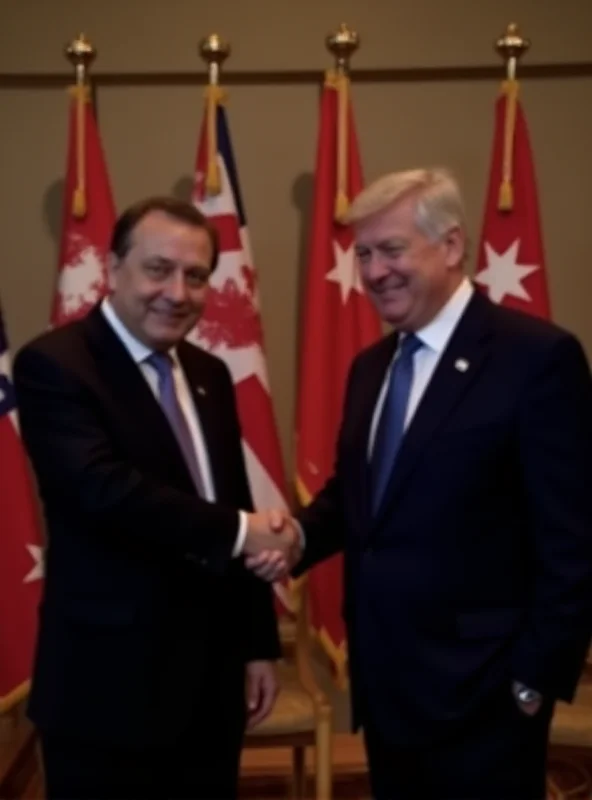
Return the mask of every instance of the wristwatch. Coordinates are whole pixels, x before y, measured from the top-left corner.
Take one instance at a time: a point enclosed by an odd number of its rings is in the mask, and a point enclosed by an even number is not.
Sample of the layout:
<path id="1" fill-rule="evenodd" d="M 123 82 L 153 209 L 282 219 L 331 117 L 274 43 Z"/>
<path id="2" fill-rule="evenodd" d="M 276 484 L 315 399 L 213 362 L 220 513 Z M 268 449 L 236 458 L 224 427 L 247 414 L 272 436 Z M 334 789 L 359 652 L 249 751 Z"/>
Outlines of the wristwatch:
<path id="1" fill-rule="evenodd" d="M 542 698 L 541 694 L 537 692 L 522 685 L 517 688 L 516 696 L 519 701 L 524 704 L 528 704 L 540 701 Z"/>

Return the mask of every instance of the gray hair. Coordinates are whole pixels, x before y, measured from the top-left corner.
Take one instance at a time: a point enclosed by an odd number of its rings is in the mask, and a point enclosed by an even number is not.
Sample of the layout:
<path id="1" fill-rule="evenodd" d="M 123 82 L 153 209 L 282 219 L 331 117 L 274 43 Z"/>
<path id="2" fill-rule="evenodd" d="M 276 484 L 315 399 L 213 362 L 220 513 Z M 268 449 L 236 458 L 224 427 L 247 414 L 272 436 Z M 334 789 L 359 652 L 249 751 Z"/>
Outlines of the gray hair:
<path id="1" fill-rule="evenodd" d="M 433 169 L 418 169 L 388 174 L 376 180 L 361 191 L 353 201 L 344 221 L 346 224 L 359 222 L 387 209 L 406 195 L 418 193 L 415 215 L 416 226 L 431 240 L 438 240 L 455 227 L 466 230 L 465 214 L 460 189 L 456 180 L 448 170 L 441 168 Z"/>

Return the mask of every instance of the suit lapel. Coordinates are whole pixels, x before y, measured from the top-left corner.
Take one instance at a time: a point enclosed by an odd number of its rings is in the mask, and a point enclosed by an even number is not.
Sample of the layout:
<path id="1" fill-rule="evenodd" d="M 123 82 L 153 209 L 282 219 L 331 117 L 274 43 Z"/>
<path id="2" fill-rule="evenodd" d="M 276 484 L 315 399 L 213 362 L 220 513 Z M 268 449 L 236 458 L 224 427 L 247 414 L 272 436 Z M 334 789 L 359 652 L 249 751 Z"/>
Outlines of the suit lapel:
<path id="1" fill-rule="evenodd" d="M 382 517 L 386 513 L 438 428 L 443 424 L 460 401 L 479 374 L 487 358 L 489 352 L 487 344 L 490 331 L 490 302 L 479 292 L 475 292 L 457 326 L 436 368 L 404 437 L 382 504 L 375 519 L 375 523 L 379 523 Z"/>
<path id="2" fill-rule="evenodd" d="M 125 419 L 126 434 L 136 437 L 139 452 L 145 452 L 164 471 L 177 478 L 182 486 L 188 485 L 193 487 L 193 482 L 173 432 L 157 399 L 152 392 L 139 368 L 130 355 L 97 306 L 83 321 L 87 338 L 95 357 L 102 384 L 102 389 L 108 393 L 118 414 Z"/>

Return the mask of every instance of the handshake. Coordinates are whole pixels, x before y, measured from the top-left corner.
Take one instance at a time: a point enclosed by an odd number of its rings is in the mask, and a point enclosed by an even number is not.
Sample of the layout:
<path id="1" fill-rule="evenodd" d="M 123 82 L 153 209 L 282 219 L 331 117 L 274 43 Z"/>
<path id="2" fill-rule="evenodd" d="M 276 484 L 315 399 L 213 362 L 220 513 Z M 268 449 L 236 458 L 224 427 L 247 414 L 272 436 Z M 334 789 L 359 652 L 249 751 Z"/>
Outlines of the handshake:
<path id="1" fill-rule="evenodd" d="M 248 526 L 243 548 L 246 567 L 263 580 L 271 582 L 285 577 L 302 557 L 303 542 L 301 530 L 296 522 L 288 513 L 278 509 L 274 509 L 266 511 L 248 514 Z"/>

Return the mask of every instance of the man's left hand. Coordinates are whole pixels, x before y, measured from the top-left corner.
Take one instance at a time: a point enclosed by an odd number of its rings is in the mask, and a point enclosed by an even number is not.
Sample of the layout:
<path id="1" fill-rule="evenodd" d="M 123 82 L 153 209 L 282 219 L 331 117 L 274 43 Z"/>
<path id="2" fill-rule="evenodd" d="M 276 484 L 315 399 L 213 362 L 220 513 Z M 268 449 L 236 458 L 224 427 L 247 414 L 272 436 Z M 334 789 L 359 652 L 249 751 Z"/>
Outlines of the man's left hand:
<path id="1" fill-rule="evenodd" d="M 246 667 L 247 687 L 248 728 L 252 728 L 266 718 L 272 709 L 279 689 L 274 664 L 270 661 L 254 661 L 248 663 Z"/>

